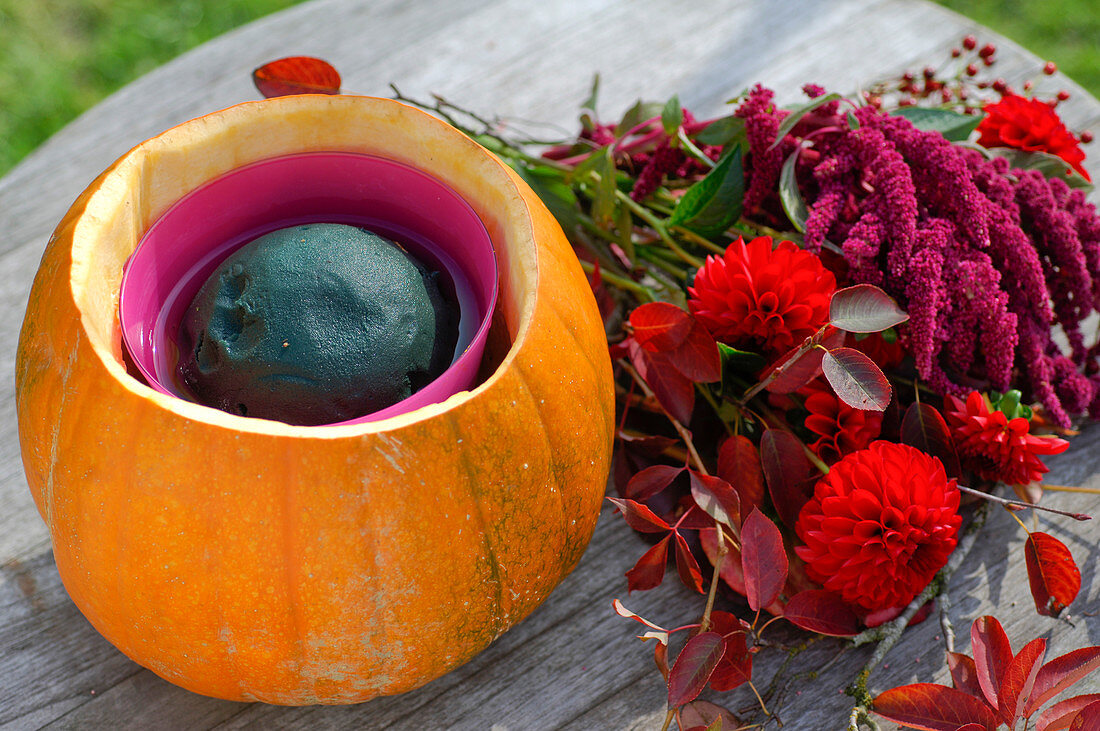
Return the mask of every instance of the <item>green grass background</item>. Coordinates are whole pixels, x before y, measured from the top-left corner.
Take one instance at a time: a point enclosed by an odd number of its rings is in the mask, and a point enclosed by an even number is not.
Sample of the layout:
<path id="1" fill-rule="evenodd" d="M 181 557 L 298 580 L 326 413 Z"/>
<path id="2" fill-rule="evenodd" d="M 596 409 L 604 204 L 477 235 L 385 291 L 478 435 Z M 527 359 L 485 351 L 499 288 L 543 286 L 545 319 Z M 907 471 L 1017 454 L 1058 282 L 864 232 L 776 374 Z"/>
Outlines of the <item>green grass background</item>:
<path id="1" fill-rule="evenodd" d="M 297 4 L 300 0 L 13 0 L 0 0 L 0 176 L 74 117 L 116 89 L 200 43 L 261 16 Z M 1094 0 L 938 0 L 941 4 L 966 15 L 1025 46 L 1043 58 L 1055 61 L 1063 71 L 1100 97 L 1100 13 Z"/>

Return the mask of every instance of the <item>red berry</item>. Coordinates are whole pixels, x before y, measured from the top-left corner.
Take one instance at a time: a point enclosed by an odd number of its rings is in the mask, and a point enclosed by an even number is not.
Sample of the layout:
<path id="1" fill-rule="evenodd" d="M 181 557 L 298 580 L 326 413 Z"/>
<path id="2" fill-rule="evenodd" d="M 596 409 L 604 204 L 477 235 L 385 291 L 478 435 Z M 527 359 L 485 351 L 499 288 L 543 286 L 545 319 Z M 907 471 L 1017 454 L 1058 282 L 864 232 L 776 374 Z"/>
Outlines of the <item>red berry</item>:
<path id="1" fill-rule="evenodd" d="M 1023 85 L 1023 89 L 1026 91 L 1030 91 L 1033 87 L 1034 85 L 1032 81 L 1028 80 L 1026 81 L 1025 81 Z"/>
<path id="2" fill-rule="evenodd" d="M 992 86 L 993 90 L 999 93 L 1004 94 L 1008 88 L 1006 81 L 1002 78 L 998 78 L 993 82 Z"/>
<path id="3" fill-rule="evenodd" d="M 975 76 L 978 72 L 978 68 L 975 64 L 971 63 L 966 67 L 965 72 L 968 76 Z"/>
<path id="4" fill-rule="evenodd" d="M 990 56 L 991 57 L 986 57 L 982 59 L 983 64 L 988 67 L 992 65 L 996 62 L 994 58 Z"/>
<path id="5" fill-rule="evenodd" d="M 951 57 L 953 58 L 957 58 L 961 56 L 963 51 L 959 48 L 952 48 L 951 51 Z"/>
<path id="6" fill-rule="evenodd" d="M 968 50 L 974 50 L 977 45 L 977 40 L 975 36 L 971 35 L 968 35 L 963 38 L 962 43 L 963 47 Z"/>
<path id="7" fill-rule="evenodd" d="M 1046 75 L 1053 75 L 1057 71 L 1057 67 L 1055 63 L 1051 61 L 1047 61 L 1043 68 L 1043 73 Z"/>
<path id="8" fill-rule="evenodd" d="M 936 71 L 933 67 L 925 67 L 923 71 L 923 75 L 925 79 L 931 79 L 935 77 Z"/>
<path id="9" fill-rule="evenodd" d="M 952 95 L 949 89 L 945 88 L 941 90 L 941 98 L 944 103 L 950 102 L 952 98 Z"/>
<path id="10" fill-rule="evenodd" d="M 1083 131 L 1080 135 L 1080 141 L 1085 144 L 1091 143 L 1093 141 L 1094 137 L 1092 133 L 1088 131 Z"/>
<path id="11" fill-rule="evenodd" d="M 905 81 L 910 82 L 914 80 L 914 76 L 913 73 L 906 71 L 902 76 L 902 80 Z"/>
<path id="12" fill-rule="evenodd" d="M 995 45 L 990 43 L 982 47 L 979 51 L 979 56 L 984 59 L 990 57 L 994 55 L 996 51 Z"/>
<path id="13" fill-rule="evenodd" d="M 1062 89 L 1057 94 L 1057 99 L 1060 101 L 1065 101 L 1069 99 L 1071 95 L 1069 91 Z"/>

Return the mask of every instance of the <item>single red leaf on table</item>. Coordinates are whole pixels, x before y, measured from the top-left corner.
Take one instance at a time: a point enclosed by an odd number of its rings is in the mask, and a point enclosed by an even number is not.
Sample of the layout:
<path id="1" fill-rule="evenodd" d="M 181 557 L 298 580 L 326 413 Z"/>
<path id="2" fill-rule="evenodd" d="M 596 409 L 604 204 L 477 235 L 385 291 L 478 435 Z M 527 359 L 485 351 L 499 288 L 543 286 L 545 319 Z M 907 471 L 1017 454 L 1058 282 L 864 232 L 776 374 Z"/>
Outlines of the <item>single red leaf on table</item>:
<path id="1" fill-rule="evenodd" d="M 944 466 L 948 477 L 958 477 L 961 471 L 958 455 L 948 427 L 944 418 L 937 409 L 925 403 L 913 403 L 907 409 L 902 421 L 900 441 L 939 459 Z"/>
<path id="2" fill-rule="evenodd" d="M 648 352 L 632 340 L 629 347 L 631 361 L 641 377 L 652 390 L 661 406 L 676 420 L 685 425 L 690 422 L 695 400 L 695 385 L 669 362 L 665 354 Z"/>
<path id="3" fill-rule="evenodd" d="M 1010 642 L 999 621 L 994 617 L 987 615 L 975 619 L 971 627 L 972 652 L 975 664 L 979 685 L 989 704 L 994 709 L 999 707 L 999 695 L 1002 679 L 1013 658 Z"/>
<path id="4" fill-rule="evenodd" d="M 668 531 L 673 528 L 667 522 L 643 504 L 634 500 L 607 497 L 606 499 L 620 509 L 626 521 L 631 528 L 640 532 L 653 533 Z"/>
<path id="5" fill-rule="evenodd" d="M 754 444 L 744 435 L 735 435 L 723 441 L 719 448 L 717 464 L 717 475 L 731 484 L 738 493 L 742 509 L 747 511 L 755 507 L 759 507 L 763 502 L 765 487 L 759 452 Z"/>
<path id="6" fill-rule="evenodd" d="M 668 487 L 679 474 L 683 472 L 684 468 L 665 465 L 653 465 L 642 470 L 634 475 L 629 481 L 626 488 L 626 496 L 632 500 L 643 501 L 655 495 Z"/>
<path id="7" fill-rule="evenodd" d="M 762 434 L 760 449 L 762 469 L 772 501 L 783 523 L 793 528 L 801 510 L 812 495 L 813 484 L 817 478 L 816 470 L 807 458 L 803 445 L 799 439 L 789 432 L 777 429 L 768 429 Z"/>
<path id="8" fill-rule="evenodd" d="M 1025 544 L 1025 556 L 1030 586 L 1037 612 L 1043 615 L 1056 617 L 1076 598 L 1081 586 L 1081 574 L 1069 550 L 1061 541 L 1043 532 L 1031 532 Z"/>
<path id="9" fill-rule="evenodd" d="M 698 563 L 685 540 L 678 532 L 674 532 L 675 540 L 675 554 L 677 570 L 682 582 L 689 588 L 699 593 L 703 593 L 703 588 L 701 572 Z"/>
<path id="10" fill-rule="evenodd" d="M 1030 716 L 1049 700 L 1100 667 L 1100 647 L 1094 646 L 1075 650 L 1047 662 L 1040 670 L 1035 682 L 1026 712 Z"/>
<path id="11" fill-rule="evenodd" d="M 317 58 L 302 56 L 296 56 L 279 59 L 268 63 L 254 70 L 252 74 L 255 86 L 267 98 L 300 94 L 321 94 L 336 95 L 340 93 L 341 79 L 339 73 L 329 63 Z"/>
<path id="12" fill-rule="evenodd" d="M 693 318 L 692 327 L 684 341 L 678 347 L 667 352 L 669 360 L 683 375 L 694 382 L 707 383 L 721 380 L 721 359 L 717 343 L 703 325 Z"/>
<path id="13" fill-rule="evenodd" d="M 853 636 L 860 632 L 860 618 L 836 595 L 826 590 L 807 590 L 798 593 L 789 599 L 785 607 L 783 616 L 798 627 L 821 634 L 840 637 Z"/>
<path id="14" fill-rule="evenodd" d="M 634 339 L 645 349 L 650 352 L 663 352 L 678 348 L 688 336 L 695 321 L 690 313 L 672 304 L 663 302 L 653 302 L 640 305 L 631 312 L 629 319 Z"/>
<path id="15" fill-rule="evenodd" d="M 909 316 L 898 305 L 896 301 L 880 288 L 870 284 L 858 284 L 853 286 L 837 290 L 832 296 L 830 303 L 830 323 L 835 327 L 850 332 L 867 333 L 880 332 L 908 320 Z"/>
<path id="16" fill-rule="evenodd" d="M 1075 696 L 1056 703 L 1040 713 L 1036 720 L 1035 727 L 1036 731 L 1061 731 L 1070 727 L 1080 713 L 1094 710 L 1089 707 L 1100 703 L 1100 693 Z"/>
<path id="17" fill-rule="evenodd" d="M 669 533 L 646 552 L 626 574 L 629 593 L 636 590 L 645 591 L 659 586 L 663 580 L 667 564 L 668 543 L 674 533 Z"/>
<path id="18" fill-rule="evenodd" d="M 850 407 L 864 410 L 883 411 L 888 407 L 892 397 L 892 389 L 881 369 L 866 355 L 854 348 L 840 347 L 829 350 L 823 354 L 821 367 L 826 378 L 839 398 Z"/>
<path id="19" fill-rule="evenodd" d="M 992 731 L 998 727 L 999 720 L 995 712 L 981 700 L 961 691 L 945 686 L 927 683 L 919 683 L 891 689 L 880 694 L 873 700 L 873 711 L 887 719 L 903 725 L 927 731 L 956 731 L 962 726 L 973 724 L 986 731 Z"/>
<path id="20" fill-rule="evenodd" d="M 667 703 L 673 708 L 681 706 L 695 699 L 706 685 L 724 652 L 725 642 L 721 635 L 713 632 L 703 632 L 689 639 L 677 657 L 671 669 L 668 681 L 669 694 Z"/>
<path id="21" fill-rule="evenodd" d="M 789 565 L 781 533 L 774 523 L 755 508 L 745 520 L 741 530 L 741 559 L 746 585 L 746 597 L 752 610 L 756 611 L 773 603 L 778 597 L 786 582 Z"/>
<path id="22" fill-rule="evenodd" d="M 740 501 L 737 491 L 726 481 L 718 477 L 702 474 L 694 470 L 689 470 L 692 497 L 698 507 L 704 511 L 715 520 L 723 523 L 736 531 L 741 524 Z"/>
<path id="23" fill-rule="evenodd" d="M 1003 721 L 1011 728 L 1023 717 L 1037 676 L 1042 665 L 1046 650 L 1046 639 L 1038 638 L 1025 645 L 1009 664 L 1002 678 L 998 701 L 998 712 Z"/>
<path id="24" fill-rule="evenodd" d="M 971 657 L 957 652 L 947 652 L 947 662 L 952 678 L 953 686 L 957 689 L 984 700 L 984 696 L 978 682 L 976 669 L 974 661 Z"/>

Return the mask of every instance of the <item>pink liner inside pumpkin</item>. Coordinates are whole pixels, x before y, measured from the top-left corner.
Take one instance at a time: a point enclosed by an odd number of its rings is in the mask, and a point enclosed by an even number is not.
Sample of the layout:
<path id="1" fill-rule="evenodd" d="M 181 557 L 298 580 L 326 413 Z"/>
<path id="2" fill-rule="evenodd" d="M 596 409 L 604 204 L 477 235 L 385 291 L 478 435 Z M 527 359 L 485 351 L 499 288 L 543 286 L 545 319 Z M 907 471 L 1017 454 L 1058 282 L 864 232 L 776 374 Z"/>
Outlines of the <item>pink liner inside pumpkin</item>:
<path id="1" fill-rule="evenodd" d="M 400 244 L 427 266 L 441 271 L 441 288 L 458 304 L 460 315 L 458 343 L 452 364 L 440 376 L 399 403 L 339 424 L 368 423 L 412 411 L 474 386 L 497 297 L 497 263 L 491 240 L 480 218 L 455 191 L 430 175 L 405 164 L 370 155 L 341 152 L 317 152 L 278 157 L 241 167 L 208 183 L 179 200 L 149 228 L 125 265 L 119 303 L 123 345 L 150 386 L 163 393 L 192 401 L 176 375 L 178 330 L 183 313 L 207 278 L 239 247 L 271 231 L 298 224 L 327 222 L 361 226 Z"/>

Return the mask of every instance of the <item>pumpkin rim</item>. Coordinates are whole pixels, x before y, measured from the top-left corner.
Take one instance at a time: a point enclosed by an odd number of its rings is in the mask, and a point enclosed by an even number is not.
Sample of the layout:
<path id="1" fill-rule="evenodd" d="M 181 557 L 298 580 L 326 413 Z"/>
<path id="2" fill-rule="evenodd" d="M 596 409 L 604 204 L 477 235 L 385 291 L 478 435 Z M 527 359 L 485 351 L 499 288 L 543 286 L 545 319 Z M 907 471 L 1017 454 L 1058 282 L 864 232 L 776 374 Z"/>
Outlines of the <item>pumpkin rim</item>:
<path id="1" fill-rule="evenodd" d="M 244 102 L 180 123 L 134 146 L 108 167 L 90 186 L 85 199 L 74 204 L 67 219 L 77 213 L 72 223 L 68 285 L 70 296 L 80 316 L 81 329 L 108 373 L 131 393 L 181 417 L 234 431 L 271 435 L 334 439 L 391 431 L 445 414 L 482 395 L 512 366 L 527 335 L 536 306 L 539 268 L 531 209 L 503 162 L 469 137 L 425 111 L 392 99 L 373 96 L 305 94 Z M 506 189 L 506 208 L 499 213 L 502 241 L 492 240 L 495 248 L 521 260 L 531 282 L 524 293 L 500 285 L 497 298 L 514 297 L 518 316 L 509 347 L 493 371 L 469 389 L 456 392 L 444 400 L 383 419 L 359 424 L 302 426 L 261 418 L 240 416 L 194 402 L 161 393 L 127 371 L 127 366 L 112 353 L 112 343 L 94 335 L 99 327 L 88 325 L 94 318 L 82 304 L 83 295 L 95 273 L 90 271 L 90 260 L 84 254 L 103 238 L 109 215 L 138 197 L 129 179 L 140 180 L 150 153 L 162 148 L 169 150 L 181 139 L 202 144 L 217 143 L 217 135 L 236 126 L 254 125 L 260 117 L 251 111 L 258 107 L 272 108 L 271 115 L 281 106 L 306 108 L 316 104 L 366 104 L 370 110 L 388 107 L 409 120 L 410 134 L 434 129 L 483 161 L 484 172 L 495 177 L 492 184 Z M 468 186 L 462 179 L 445 179 L 413 161 L 390 157 L 427 173 L 453 189 L 483 221 L 488 214 L 482 205 L 468 197 Z M 244 165 L 292 153 L 299 150 L 275 149 L 268 156 L 237 160 L 226 170 L 205 179 L 201 185 Z M 111 340 L 121 337 L 118 312 L 118 287 L 113 290 Z M 149 226 L 170 208 L 193 188 L 188 188 L 151 215 Z M 504 266 L 498 266 L 498 282 L 509 276 Z M 134 234 L 133 247 L 137 245 L 148 226 Z M 384 147 L 370 154 L 386 157 Z M 330 150 L 347 151 L 335 145 Z M 116 274 L 121 284 L 122 271 Z"/>

